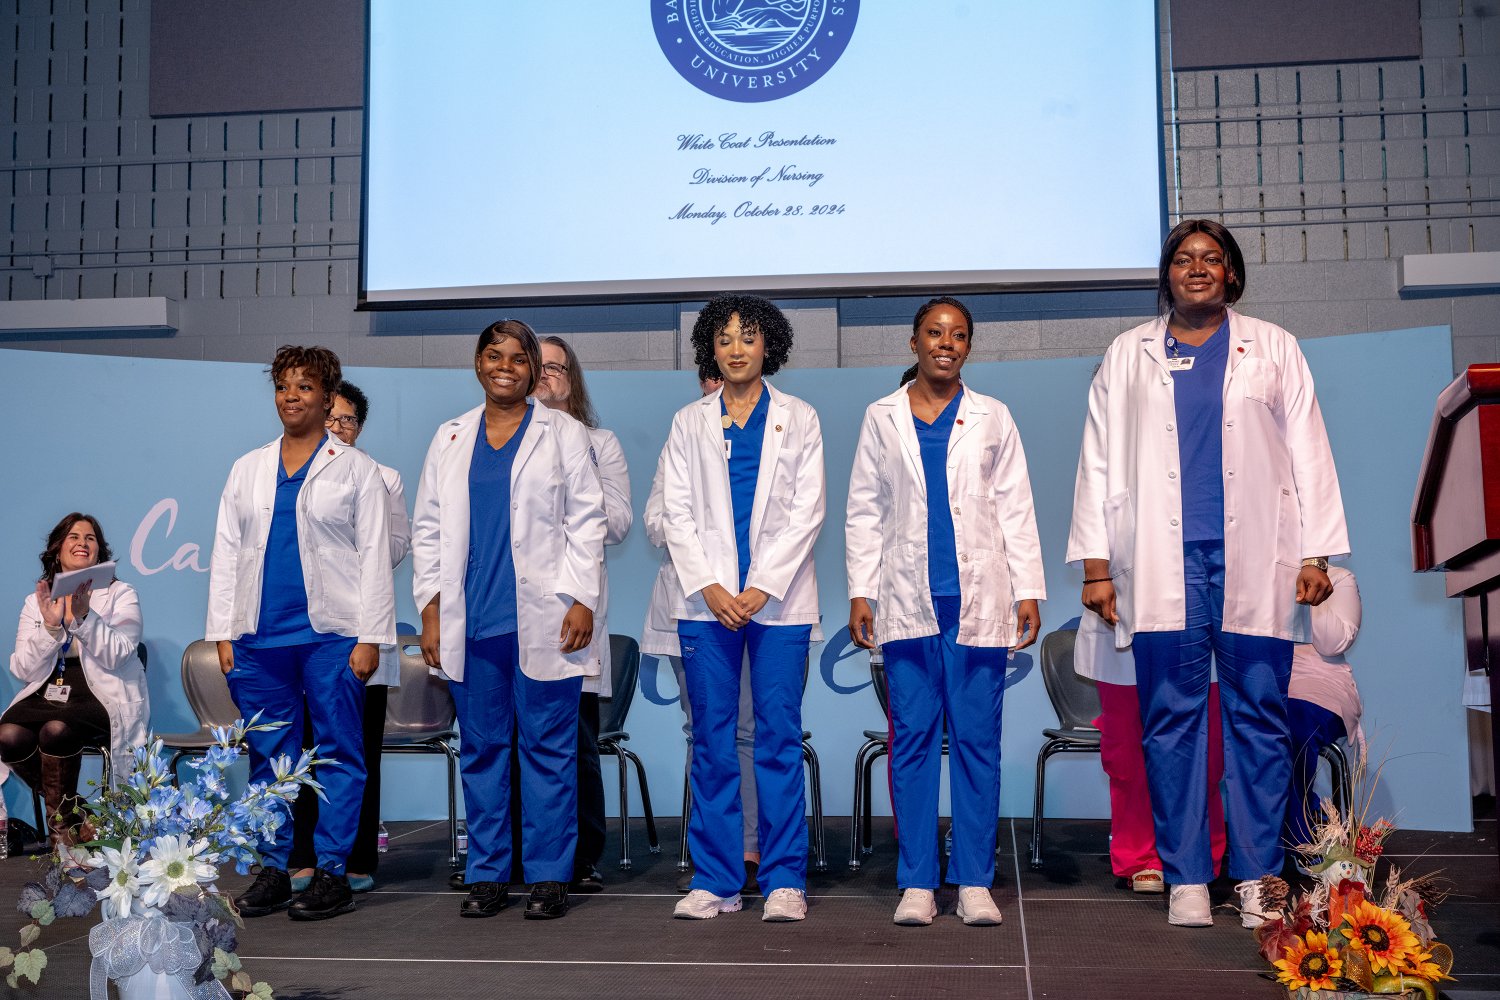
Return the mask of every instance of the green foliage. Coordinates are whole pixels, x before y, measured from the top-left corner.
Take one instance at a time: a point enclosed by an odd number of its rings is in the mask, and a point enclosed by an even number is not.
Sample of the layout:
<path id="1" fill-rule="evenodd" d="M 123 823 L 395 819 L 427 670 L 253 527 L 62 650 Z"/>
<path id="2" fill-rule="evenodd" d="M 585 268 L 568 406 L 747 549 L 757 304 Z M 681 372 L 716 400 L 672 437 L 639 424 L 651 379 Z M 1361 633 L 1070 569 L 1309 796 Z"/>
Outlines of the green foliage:
<path id="1" fill-rule="evenodd" d="M 17 954 L 14 961 L 15 971 L 14 976 L 23 976 L 30 979 L 33 984 L 38 983 L 42 971 L 47 965 L 47 956 L 41 949 L 32 949 Z"/>

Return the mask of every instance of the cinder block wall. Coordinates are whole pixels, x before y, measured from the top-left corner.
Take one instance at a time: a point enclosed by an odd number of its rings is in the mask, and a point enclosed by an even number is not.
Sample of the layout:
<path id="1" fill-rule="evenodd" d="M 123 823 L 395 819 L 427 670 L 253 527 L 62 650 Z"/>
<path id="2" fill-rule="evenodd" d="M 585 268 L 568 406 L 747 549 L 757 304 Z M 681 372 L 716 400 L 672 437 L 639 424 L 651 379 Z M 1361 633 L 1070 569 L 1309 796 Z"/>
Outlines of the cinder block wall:
<path id="1" fill-rule="evenodd" d="M 351 111 L 152 120 L 148 114 L 149 0 L 0 0 L 0 124 L 0 294 L 11 300 L 163 295 L 179 300 L 179 332 L 168 337 L 0 335 L 0 346 L 144 356 L 264 361 L 279 343 L 312 341 L 329 345 L 353 365 L 444 366 L 467 365 L 473 335 L 497 310 L 356 313 L 361 114 Z M 1420 0 L 1424 58 L 1418 61 L 1189 72 L 1164 77 L 1169 212 L 1220 218 L 1238 234 L 1250 263 L 1245 310 L 1308 337 L 1433 323 L 1453 326 L 1455 366 L 1500 359 L 1500 294 L 1402 299 L 1397 292 L 1397 261 L 1402 254 L 1500 249 L 1500 17 L 1474 0 Z M 1146 291 L 973 296 L 977 358 L 998 359 L 1098 354 L 1118 332 L 1152 314 L 1155 295 Z M 698 306 L 692 303 L 509 310 L 547 332 L 570 336 L 591 368 L 691 368 L 687 336 Z M 788 301 L 798 335 L 797 366 L 905 365 L 913 298 Z"/>

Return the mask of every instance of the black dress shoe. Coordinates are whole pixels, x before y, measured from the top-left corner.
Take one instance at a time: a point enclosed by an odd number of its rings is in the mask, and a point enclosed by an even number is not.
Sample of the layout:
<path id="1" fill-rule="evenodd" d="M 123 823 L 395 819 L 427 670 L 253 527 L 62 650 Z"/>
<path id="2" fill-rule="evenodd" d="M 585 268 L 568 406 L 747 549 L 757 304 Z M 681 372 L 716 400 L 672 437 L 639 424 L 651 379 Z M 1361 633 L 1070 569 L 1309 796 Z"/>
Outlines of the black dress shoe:
<path id="1" fill-rule="evenodd" d="M 745 864 L 747 876 L 741 891 L 741 895 L 760 896 L 761 892 L 758 882 L 758 862 L 746 859 Z"/>
<path id="2" fill-rule="evenodd" d="M 571 885 L 571 891 L 586 894 L 592 894 L 602 892 L 605 887 L 600 872 L 591 864 L 578 864 L 575 869 Z"/>
<path id="3" fill-rule="evenodd" d="M 357 907 L 346 875 L 334 874 L 320 868 L 315 872 L 307 889 L 293 900 L 289 909 L 290 918 L 296 920 L 323 920 L 353 911 Z"/>
<path id="4" fill-rule="evenodd" d="M 287 908 L 292 898 L 289 875 L 285 870 L 273 868 L 262 868 L 256 879 L 247 890 L 234 900 L 241 917 L 251 918 L 262 916 Z"/>
<path id="5" fill-rule="evenodd" d="M 466 891 L 468 886 L 465 880 L 465 869 L 458 869 L 450 874 L 448 881 L 448 885 L 451 890 L 458 891 Z"/>
<path id="6" fill-rule="evenodd" d="M 568 912 L 569 906 L 567 894 L 567 886 L 561 882 L 537 882 L 533 887 L 524 914 L 525 919 L 553 919 L 562 917 Z"/>
<path id="7" fill-rule="evenodd" d="M 496 915 L 510 903 L 509 884 L 490 881 L 483 881 L 470 884 L 468 895 L 460 906 L 460 916 L 468 918 L 484 918 Z"/>

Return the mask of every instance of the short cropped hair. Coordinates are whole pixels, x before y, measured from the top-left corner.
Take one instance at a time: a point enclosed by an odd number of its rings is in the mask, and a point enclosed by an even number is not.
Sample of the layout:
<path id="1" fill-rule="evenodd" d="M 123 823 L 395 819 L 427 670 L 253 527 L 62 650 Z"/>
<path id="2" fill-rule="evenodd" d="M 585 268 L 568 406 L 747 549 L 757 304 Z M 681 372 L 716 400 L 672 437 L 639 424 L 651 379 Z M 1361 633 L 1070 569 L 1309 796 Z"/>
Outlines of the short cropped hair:
<path id="1" fill-rule="evenodd" d="M 308 375 L 318 380 L 321 387 L 331 399 L 342 379 L 341 363 L 337 355 L 328 348 L 317 346 L 307 347 L 292 345 L 284 345 L 278 349 L 267 372 L 273 383 L 281 380 L 289 371 L 300 368 Z"/>

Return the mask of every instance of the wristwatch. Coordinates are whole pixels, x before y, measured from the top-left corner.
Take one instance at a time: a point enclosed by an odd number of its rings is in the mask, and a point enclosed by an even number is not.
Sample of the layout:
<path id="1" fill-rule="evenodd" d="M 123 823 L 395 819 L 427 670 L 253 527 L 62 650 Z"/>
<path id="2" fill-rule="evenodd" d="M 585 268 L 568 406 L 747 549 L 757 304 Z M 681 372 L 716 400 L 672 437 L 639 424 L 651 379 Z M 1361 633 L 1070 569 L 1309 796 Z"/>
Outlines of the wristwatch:
<path id="1" fill-rule="evenodd" d="M 1302 560 L 1302 566 L 1307 567 L 1314 567 L 1325 573 L 1328 571 L 1329 565 L 1328 559 L 1324 557 L 1309 557 Z"/>

